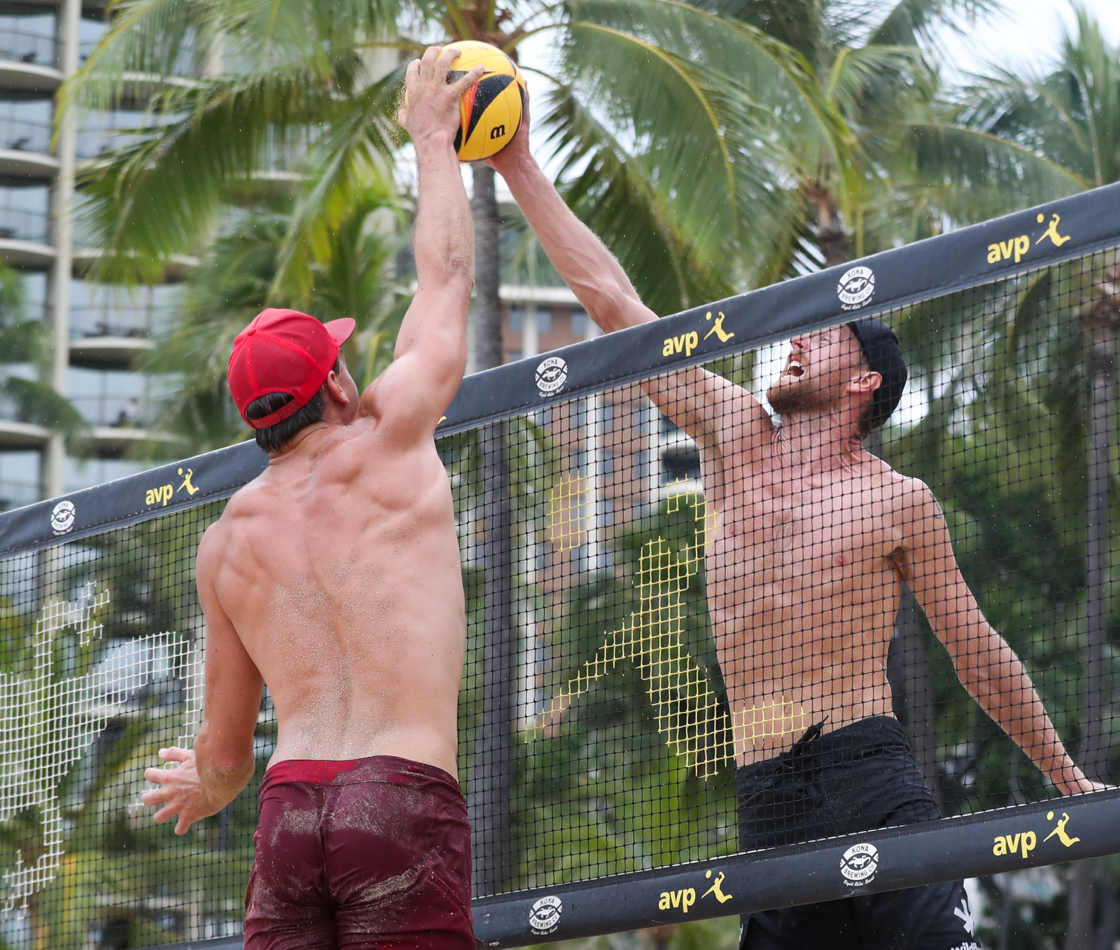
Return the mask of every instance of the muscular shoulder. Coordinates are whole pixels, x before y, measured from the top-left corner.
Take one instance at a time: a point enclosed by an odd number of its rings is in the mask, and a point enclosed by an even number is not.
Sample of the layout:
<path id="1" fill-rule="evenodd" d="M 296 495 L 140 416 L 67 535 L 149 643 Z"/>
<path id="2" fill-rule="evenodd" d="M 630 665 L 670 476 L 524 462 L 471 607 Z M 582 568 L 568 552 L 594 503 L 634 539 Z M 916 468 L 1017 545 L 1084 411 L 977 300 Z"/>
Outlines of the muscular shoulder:
<path id="1" fill-rule="evenodd" d="M 932 491 L 922 480 L 893 473 L 896 481 L 891 494 L 893 512 L 897 523 L 909 536 L 944 524 L 944 515 L 938 502 Z"/>
<path id="2" fill-rule="evenodd" d="M 196 559 L 196 578 L 200 586 L 204 584 L 211 584 L 219 571 L 224 554 L 228 547 L 229 537 L 229 509 L 233 502 L 232 498 L 221 517 L 207 528 L 200 542 Z"/>

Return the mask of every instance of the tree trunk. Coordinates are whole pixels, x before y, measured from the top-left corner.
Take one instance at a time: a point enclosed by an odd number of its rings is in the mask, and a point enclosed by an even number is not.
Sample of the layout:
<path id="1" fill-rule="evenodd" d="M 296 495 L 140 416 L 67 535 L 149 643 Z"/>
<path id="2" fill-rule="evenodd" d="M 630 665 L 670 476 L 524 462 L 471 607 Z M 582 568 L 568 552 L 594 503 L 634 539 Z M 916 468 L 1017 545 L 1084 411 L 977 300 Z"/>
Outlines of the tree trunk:
<path id="1" fill-rule="evenodd" d="M 472 828 L 473 890 L 476 897 L 500 892 L 509 875 L 511 845 L 510 824 L 510 787 L 513 769 L 513 722 L 517 643 L 515 635 L 512 590 L 511 482 L 505 444 L 505 424 L 497 421 L 480 430 L 483 465 L 483 531 L 482 560 L 484 575 L 483 711 L 469 782 L 469 816 Z M 476 257 L 475 320 L 476 367 L 481 371 L 503 363 L 502 315 L 499 291 L 500 277 L 499 221 L 493 170 L 479 163 L 473 167 L 472 217 L 474 222 Z"/>
<path id="2" fill-rule="evenodd" d="M 803 192 L 816 209 L 816 242 L 825 260 L 825 268 L 847 263 L 850 256 L 848 241 L 840 217 L 838 205 L 830 190 L 817 184 L 803 186 Z"/>

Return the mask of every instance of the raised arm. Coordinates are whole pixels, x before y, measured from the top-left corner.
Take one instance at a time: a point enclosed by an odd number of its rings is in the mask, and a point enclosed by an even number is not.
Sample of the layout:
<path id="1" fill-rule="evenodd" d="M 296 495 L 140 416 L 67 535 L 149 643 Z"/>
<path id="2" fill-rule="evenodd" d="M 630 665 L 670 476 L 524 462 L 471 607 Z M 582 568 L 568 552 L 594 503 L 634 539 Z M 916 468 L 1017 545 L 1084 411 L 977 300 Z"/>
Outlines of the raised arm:
<path id="1" fill-rule="evenodd" d="M 459 103 L 462 93 L 483 74 L 480 66 L 449 85 L 447 75 L 458 50 L 433 46 L 407 68 L 406 101 L 397 120 L 410 133 L 418 164 L 417 209 L 413 238 L 418 288 L 399 331 L 392 365 L 361 395 L 360 414 L 379 418 L 381 429 L 408 441 L 430 439 L 439 420 L 457 392 L 465 370 L 467 351 L 466 328 L 467 310 L 473 286 L 474 243 L 470 208 L 453 142 L 459 122 Z"/>
<path id="2" fill-rule="evenodd" d="M 196 566 L 196 581 L 207 627 L 205 678 L 205 715 L 191 751 L 174 747 L 158 752 L 162 761 L 179 763 L 175 769 L 148 768 L 144 778 L 160 787 L 141 796 L 144 804 L 161 806 L 153 820 L 163 823 L 178 815 L 175 832 L 183 835 L 194 822 L 218 812 L 242 791 L 254 774 L 253 739 L 264 681 L 214 594 L 214 576 L 221 554 L 223 525 L 220 521 L 208 529 L 199 550 Z"/>
<path id="3" fill-rule="evenodd" d="M 927 486 L 913 479 L 906 485 L 902 502 L 908 537 L 902 574 L 910 584 L 935 634 L 948 650 L 960 681 L 992 719 L 1005 731 L 1065 795 L 1102 787 L 1086 779 L 1065 749 L 1031 681 L 1015 653 L 986 620 L 957 566 L 943 512 Z"/>
<path id="4" fill-rule="evenodd" d="M 502 176 L 550 260 L 592 319 L 606 333 L 656 320 L 658 316 L 645 306 L 620 264 L 596 235 L 570 210 L 533 157 L 528 146 L 528 102 L 521 129 L 510 144 L 488 162 Z M 700 445 L 711 450 L 725 439 L 725 429 L 733 425 L 740 433 L 745 423 L 769 427 L 765 411 L 745 390 L 714 374 L 694 366 L 643 382 L 643 388 L 656 405 Z"/>

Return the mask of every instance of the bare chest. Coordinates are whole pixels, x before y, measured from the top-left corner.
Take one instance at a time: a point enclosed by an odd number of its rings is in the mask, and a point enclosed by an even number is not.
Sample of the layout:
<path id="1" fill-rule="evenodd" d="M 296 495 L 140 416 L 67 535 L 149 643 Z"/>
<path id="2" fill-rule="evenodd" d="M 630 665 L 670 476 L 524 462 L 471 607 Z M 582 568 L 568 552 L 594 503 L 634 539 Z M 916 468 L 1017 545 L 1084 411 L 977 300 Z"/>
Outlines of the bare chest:
<path id="1" fill-rule="evenodd" d="M 745 585 L 764 583 L 790 589 L 811 586 L 821 593 L 854 588 L 859 577 L 891 570 L 891 556 L 902 546 L 902 537 L 890 517 L 881 488 L 873 481 L 842 472 L 813 477 L 774 469 L 745 473 L 731 482 L 719 508 L 710 554 L 711 564 L 721 576 L 738 575 Z"/>

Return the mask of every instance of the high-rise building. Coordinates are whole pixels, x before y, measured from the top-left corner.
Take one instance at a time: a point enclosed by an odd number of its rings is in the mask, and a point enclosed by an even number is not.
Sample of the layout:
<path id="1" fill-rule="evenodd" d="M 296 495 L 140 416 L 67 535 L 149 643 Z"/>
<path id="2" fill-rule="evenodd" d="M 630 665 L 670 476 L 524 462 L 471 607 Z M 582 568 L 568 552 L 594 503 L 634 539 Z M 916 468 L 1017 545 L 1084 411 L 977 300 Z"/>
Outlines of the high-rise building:
<path id="1" fill-rule="evenodd" d="M 110 146 L 121 129 L 136 128 L 144 122 L 143 102 L 125 103 L 133 107 L 70 117 L 52 138 L 57 92 L 91 52 L 105 29 L 103 0 L 39 0 L 33 3 L 0 3 L 0 259 L 23 276 L 25 319 L 41 319 L 49 333 L 51 360 L 47 368 L 1 364 L 3 372 L 41 379 L 72 402 L 90 427 L 88 452 L 79 457 L 67 455 L 61 436 L 40 425 L 19 420 L 16 404 L 0 400 L 0 510 L 125 475 L 142 465 L 124 458 L 129 447 L 147 436 L 142 427 L 144 402 L 151 381 L 135 369 L 137 357 L 152 347 L 153 330 L 173 313 L 177 289 L 172 282 L 131 294 L 87 279 L 96 256 L 82 244 L 73 214 L 74 177 L 81 164 Z M 141 97 L 146 83 L 130 84 Z"/>

